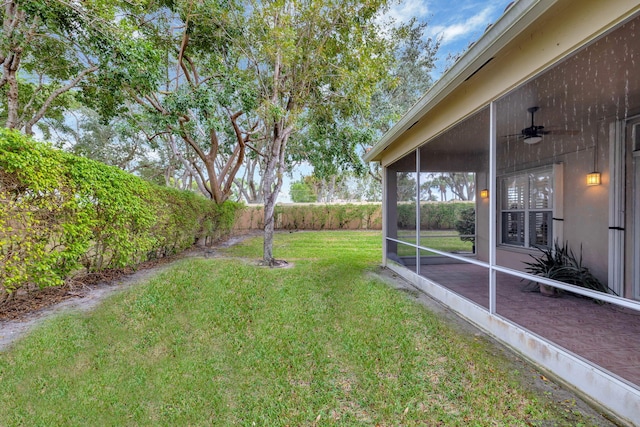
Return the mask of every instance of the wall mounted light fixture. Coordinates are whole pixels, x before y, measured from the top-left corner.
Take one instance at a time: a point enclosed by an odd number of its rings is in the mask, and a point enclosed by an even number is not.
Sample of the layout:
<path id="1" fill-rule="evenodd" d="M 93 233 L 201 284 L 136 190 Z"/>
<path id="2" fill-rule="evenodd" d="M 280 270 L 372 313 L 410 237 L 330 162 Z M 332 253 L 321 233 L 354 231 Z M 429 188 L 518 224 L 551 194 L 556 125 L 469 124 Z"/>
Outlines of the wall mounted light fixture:
<path id="1" fill-rule="evenodd" d="M 587 185 L 590 186 L 600 185 L 601 183 L 601 175 L 599 172 L 595 171 L 588 174 L 587 175 Z"/>
<path id="2" fill-rule="evenodd" d="M 592 186 L 601 185 L 601 175 L 598 171 L 597 163 L 598 149 L 598 134 L 596 134 L 596 138 L 594 148 L 593 162 L 594 166 L 593 168 L 593 172 L 587 174 L 587 185 Z"/>
<path id="3" fill-rule="evenodd" d="M 484 199 L 485 199 L 489 197 L 489 190 L 487 189 L 482 189 L 480 192 L 480 197 Z"/>

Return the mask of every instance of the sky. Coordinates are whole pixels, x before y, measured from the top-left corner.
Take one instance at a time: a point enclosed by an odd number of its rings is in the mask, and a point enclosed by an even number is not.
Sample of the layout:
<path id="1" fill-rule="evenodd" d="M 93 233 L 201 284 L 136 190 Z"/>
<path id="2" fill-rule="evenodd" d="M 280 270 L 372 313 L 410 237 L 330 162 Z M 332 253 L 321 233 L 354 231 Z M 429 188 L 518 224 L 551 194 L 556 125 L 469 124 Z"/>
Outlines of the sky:
<path id="1" fill-rule="evenodd" d="M 434 79 L 438 79 L 447 67 L 447 58 L 449 54 L 454 55 L 463 51 L 473 42 L 480 38 L 489 24 L 493 23 L 500 17 L 511 0 L 405 0 L 391 7 L 388 15 L 400 22 L 405 22 L 415 16 L 419 21 L 428 23 L 426 35 L 433 38 L 441 38 L 441 44 L 437 55 L 436 68 L 433 73 Z"/>
<path id="2" fill-rule="evenodd" d="M 428 23 L 426 36 L 434 39 L 441 38 L 440 48 L 437 54 L 436 66 L 432 74 L 434 81 L 438 79 L 450 64 L 447 60 L 447 56 L 457 54 L 465 50 L 470 44 L 480 38 L 489 24 L 493 23 L 500 17 L 511 0 L 403 0 L 393 5 L 385 17 L 390 17 L 399 22 L 406 22 L 415 16 L 419 21 Z M 292 180 L 289 176 L 285 176 L 285 182 L 277 202 L 290 203 L 289 187 Z M 299 179 L 301 175 L 308 175 L 313 171 L 308 167 L 302 167 L 294 172 L 293 181 Z"/>

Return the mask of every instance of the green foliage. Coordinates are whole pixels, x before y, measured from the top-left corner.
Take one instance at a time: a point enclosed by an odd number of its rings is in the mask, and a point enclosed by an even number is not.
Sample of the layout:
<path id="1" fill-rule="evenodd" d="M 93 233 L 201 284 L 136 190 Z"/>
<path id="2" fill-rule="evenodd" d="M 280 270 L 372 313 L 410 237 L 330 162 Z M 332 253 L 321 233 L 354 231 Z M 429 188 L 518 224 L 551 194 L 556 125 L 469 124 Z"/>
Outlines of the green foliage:
<path id="1" fill-rule="evenodd" d="M 528 266 L 524 269 L 529 273 L 543 277 L 605 293 L 615 293 L 609 288 L 600 282 L 582 263 L 582 246 L 578 257 L 569 246 L 567 241 L 560 245 L 556 240 L 553 247 L 545 248 L 538 248 L 542 252 L 538 255 L 529 255 L 533 258 L 533 262 L 524 262 Z"/>
<path id="2" fill-rule="evenodd" d="M 276 205 L 276 228 L 280 229 L 301 230 L 327 230 L 350 229 L 379 229 L 381 225 L 381 204 L 334 204 L 330 205 L 320 204 L 309 204 L 307 205 Z"/>
<path id="3" fill-rule="evenodd" d="M 307 184 L 304 180 L 300 180 L 291 184 L 290 189 L 290 195 L 293 202 L 298 203 L 309 203 L 317 201 L 317 197 L 311 186 Z"/>
<path id="4" fill-rule="evenodd" d="M 455 229 L 457 221 L 461 218 L 462 212 L 470 207 L 470 203 L 466 202 L 429 202 L 420 205 L 420 226 L 422 230 L 444 230 Z M 414 203 L 399 203 L 397 206 L 397 215 L 398 227 L 401 229 L 415 229 L 416 225 L 416 207 Z"/>
<path id="5" fill-rule="evenodd" d="M 459 217 L 455 223 L 455 229 L 463 236 L 459 238 L 463 241 L 475 242 L 475 221 L 476 223 L 475 206 L 469 206 L 462 209 L 459 213 Z"/>
<path id="6" fill-rule="evenodd" d="M 140 28 L 132 26 L 125 9 L 136 8 L 129 2 L 85 1 L 81 3 L 41 0 L 20 1 L 10 0 L 0 11 L 0 16 L 5 22 L 5 30 L 0 36 L 0 56 L 16 67 L 5 67 L 0 85 L 0 119 L 9 128 L 24 129 L 26 133 L 31 134 L 36 123 L 46 129 L 48 119 L 60 120 L 63 113 L 77 106 L 78 99 L 109 117 L 116 114 L 127 95 L 122 88 L 133 85 L 142 93 L 146 93 L 156 85 L 162 58 L 152 42 Z M 13 88 L 12 96 L 6 86 Z"/>
<path id="7" fill-rule="evenodd" d="M 218 205 L 195 194 L 159 187 L 113 167 L 57 150 L 12 131 L 3 129 L 0 134 L 0 285 L 9 293 L 27 284 L 42 287 L 62 284 L 69 276 L 81 271 L 96 271 L 134 265 L 151 258 L 178 252 L 191 246 L 197 239 L 218 237 L 231 229 L 239 205 L 232 203 Z"/>
<path id="8" fill-rule="evenodd" d="M 385 55 L 371 57 L 380 62 L 375 66 L 363 64 L 362 73 L 369 73 L 367 97 L 357 104 L 341 108 L 324 103 L 314 106 L 312 113 L 305 116 L 304 120 L 308 124 L 297 137 L 291 151 L 292 158 L 297 161 L 304 160 L 313 166 L 315 175 L 321 178 L 325 178 L 349 171 L 360 177 L 371 169 L 362 162 L 362 153 L 376 142 L 418 99 L 432 84 L 431 72 L 439 43 L 426 36 L 427 24 L 413 19 L 406 24 L 390 23 L 384 22 L 386 38 Z M 376 67 L 383 64 L 383 73 L 376 75 L 380 70 Z M 354 97 L 345 97 L 346 102 L 351 102 Z M 362 46 L 350 49 L 357 52 Z M 371 46 L 383 47 L 372 42 Z M 369 7 L 376 7 L 369 2 Z"/>

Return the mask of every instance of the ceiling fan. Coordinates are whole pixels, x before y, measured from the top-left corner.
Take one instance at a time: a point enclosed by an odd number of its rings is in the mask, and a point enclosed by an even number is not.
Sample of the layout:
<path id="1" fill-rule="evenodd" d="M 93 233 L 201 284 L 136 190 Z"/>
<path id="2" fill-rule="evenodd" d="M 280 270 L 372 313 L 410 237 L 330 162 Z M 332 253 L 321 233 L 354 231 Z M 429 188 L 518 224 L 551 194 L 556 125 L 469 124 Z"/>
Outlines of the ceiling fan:
<path id="1" fill-rule="evenodd" d="M 536 106 L 527 109 L 530 114 L 531 112 L 531 126 L 523 129 L 521 131 L 519 134 L 506 135 L 506 137 L 510 137 L 517 136 L 523 139 L 524 142 L 531 145 L 538 143 L 542 140 L 542 135 L 545 135 L 551 132 L 544 130 L 544 126 L 536 126 L 534 119 L 535 114 L 540 108 Z"/>

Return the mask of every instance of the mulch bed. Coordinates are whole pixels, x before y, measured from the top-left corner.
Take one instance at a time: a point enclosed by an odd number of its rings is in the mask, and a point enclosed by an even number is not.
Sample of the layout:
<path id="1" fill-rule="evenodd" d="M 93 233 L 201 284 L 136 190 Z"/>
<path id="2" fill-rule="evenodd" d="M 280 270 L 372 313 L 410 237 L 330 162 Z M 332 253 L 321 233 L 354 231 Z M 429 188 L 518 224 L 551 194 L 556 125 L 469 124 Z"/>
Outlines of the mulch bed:
<path id="1" fill-rule="evenodd" d="M 13 298 L 0 305 L 0 320 L 14 320 L 22 318 L 34 312 L 53 305 L 70 298 L 83 297 L 92 287 L 107 286 L 112 282 L 140 270 L 145 270 L 174 261 L 184 255 L 180 254 L 143 262 L 135 267 L 108 270 L 97 273 L 91 273 L 74 277 L 61 286 L 27 290 L 22 289 L 18 290 Z"/>

